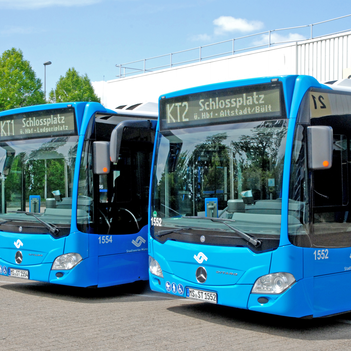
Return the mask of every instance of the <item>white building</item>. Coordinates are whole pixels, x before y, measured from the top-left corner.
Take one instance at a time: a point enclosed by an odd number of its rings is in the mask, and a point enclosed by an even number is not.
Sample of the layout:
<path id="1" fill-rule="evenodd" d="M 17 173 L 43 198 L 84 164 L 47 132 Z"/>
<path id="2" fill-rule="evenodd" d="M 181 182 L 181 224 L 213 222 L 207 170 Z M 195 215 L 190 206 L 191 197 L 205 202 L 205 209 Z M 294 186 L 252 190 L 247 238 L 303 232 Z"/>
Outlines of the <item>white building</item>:
<path id="1" fill-rule="evenodd" d="M 106 107 L 113 109 L 120 105 L 148 102 L 157 102 L 160 95 L 173 91 L 191 87 L 224 81 L 264 76 L 296 74 L 304 74 L 313 76 L 321 82 L 342 79 L 351 75 L 351 32 L 342 33 L 267 48 L 195 63 L 117 79 L 105 82 L 94 82 L 93 85 L 96 93 Z"/>

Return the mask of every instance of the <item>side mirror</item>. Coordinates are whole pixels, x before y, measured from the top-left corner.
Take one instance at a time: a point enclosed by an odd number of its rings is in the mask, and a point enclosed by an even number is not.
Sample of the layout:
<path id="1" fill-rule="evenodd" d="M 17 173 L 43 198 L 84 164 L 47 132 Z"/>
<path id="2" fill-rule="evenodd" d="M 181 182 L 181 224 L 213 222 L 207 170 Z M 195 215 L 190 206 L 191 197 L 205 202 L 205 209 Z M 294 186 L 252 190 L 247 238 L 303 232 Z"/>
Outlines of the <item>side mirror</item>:
<path id="1" fill-rule="evenodd" d="M 110 141 L 110 151 L 109 149 L 111 161 L 113 163 L 117 163 L 119 158 L 121 143 L 123 135 L 124 128 L 123 126 L 123 122 L 118 125 L 118 126 L 114 128 L 111 134 Z"/>
<path id="2" fill-rule="evenodd" d="M 125 129 L 134 130 L 138 133 L 140 129 L 151 130 L 151 122 L 148 120 L 126 120 L 119 123 L 113 130 L 111 134 L 110 141 L 110 159 L 112 163 L 117 163 L 119 158 L 122 140 L 129 137 L 124 135 Z"/>
<path id="3" fill-rule="evenodd" d="M 308 126 L 307 129 L 307 136 L 308 158 L 308 165 L 309 169 L 314 170 L 321 170 L 328 169 L 332 167 L 333 148 L 333 129 L 329 126 Z"/>
<path id="4" fill-rule="evenodd" d="M 93 144 L 93 148 L 94 170 L 94 174 L 108 174 L 110 171 L 110 153 L 109 151 L 110 147 L 109 142 L 99 141 L 95 141 Z"/>

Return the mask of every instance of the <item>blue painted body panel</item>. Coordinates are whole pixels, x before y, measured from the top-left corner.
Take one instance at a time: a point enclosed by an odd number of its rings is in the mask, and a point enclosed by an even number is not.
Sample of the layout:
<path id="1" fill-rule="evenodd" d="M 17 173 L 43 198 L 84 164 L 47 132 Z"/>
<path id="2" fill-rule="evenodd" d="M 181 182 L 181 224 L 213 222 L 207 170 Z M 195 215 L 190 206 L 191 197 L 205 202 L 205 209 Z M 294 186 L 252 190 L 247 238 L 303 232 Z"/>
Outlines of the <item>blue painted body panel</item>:
<path id="1" fill-rule="evenodd" d="M 248 285 L 227 285 L 219 287 L 215 285 L 208 285 L 205 287 L 201 285 L 190 282 L 180 277 L 166 272 L 163 279 L 160 279 L 154 276 L 150 276 L 149 284 L 152 290 L 164 293 L 168 293 L 180 297 L 186 297 L 186 288 L 194 288 L 218 293 L 218 303 L 224 305 L 245 309 L 247 309 L 248 305 L 248 297 L 250 293 L 252 286 Z M 166 284 L 167 282 L 171 284 L 175 284 L 177 288 L 173 293 L 172 288 L 168 291 L 166 288 Z M 180 284 L 183 288 L 183 293 L 179 294 L 178 287 Z"/>
<path id="2" fill-rule="evenodd" d="M 98 243 L 103 235 L 94 234 L 76 233 L 72 233 L 66 240 L 66 244 L 65 253 L 72 252 L 79 252 L 83 258 L 82 262 L 69 271 L 50 271 L 49 282 L 64 285 L 84 287 L 94 286 L 99 287 L 104 287 L 128 283 L 141 280 L 148 280 L 148 276 L 147 229 L 145 226 L 139 233 L 122 235 L 109 235 L 112 241 L 105 244 Z M 62 277 L 56 277 L 57 272 L 63 273 Z M 52 260 L 49 268 L 51 268 Z"/>
<path id="3" fill-rule="evenodd" d="M 312 248 L 304 249 L 305 276 L 313 278 L 313 290 L 312 288 L 314 314 L 317 316 L 323 316 L 326 314 L 334 314 L 351 310 L 350 289 L 351 291 L 351 248 L 327 249 L 328 259 L 318 259 L 318 249 Z M 324 249 L 324 256 L 326 253 L 326 249 Z"/>
<path id="4" fill-rule="evenodd" d="M 272 78 L 278 78 L 283 84 L 287 115 L 289 121 L 284 162 L 284 173 L 282 199 L 280 244 L 278 248 L 270 252 L 255 253 L 244 247 L 224 247 L 168 241 L 162 244 L 155 240 L 149 235 L 149 254 L 160 264 L 164 277 L 160 279 L 149 272 L 150 286 L 152 290 L 185 297 L 186 287 L 218 293 L 218 304 L 273 314 L 298 318 L 307 317 L 320 317 L 351 310 L 351 301 L 349 292 L 351 288 L 351 248 L 337 249 L 328 249 L 329 259 L 316 259 L 315 249 L 292 246 L 288 237 L 288 220 L 289 178 L 296 119 L 301 101 L 310 87 L 330 89 L 312 77 L 306 76 L 288 76 L 251 79 L 215 84 L 183 90 L 164 95 L 160 98 L 169 98 L 218 89 L 265 83 L 270 82 Z M 277 272 L 287 272 L 294 275 L 296 282 L 288 289 L 279 295 L 269 294 L 254 294 L 250 292 L 256 280 L 263 275 Z M 202 284 L 198 283 L 195 277 L 195 271 L 200 266 L 204 266 L 208 274 L 206 282 Z M 207 259 L 197 263 L 194 257 L 200 253 L 206 254 Z M 258 302 L 258 298 L 265 298 L 268 302 L 262 303 Z M 178 290 L 173 290 L 181 284 L 181 295 Z"/>
<path id="5" fill-rule="evenodd" d="M 29 270 L 30 279 L 44 281 L 48 281 L 51 268 L 54 259 L 58 256 L 63 254 L 66 238 L 55 239 L 50 235 L 32 235 L 0 232 L 0 264 L 2 268 L 1 273 L 3 275 L 8 275 L 8 268 L 15 268 Z M 20 266 L 15 262 L 15 253 L 20 250 L 23 253 L 23 260 Z"/>
<path id="6" fill-rule="evenodd" d="M 255 311 L 284 316 L 298 318 L 309 317 L 313 315 L 313 311 L 310 293 L 312 288 L 311 283 L 309 280 L 304 279 L 296 283 L 289 289 L 282 294 L 278 295 L 249 294 L 248 309 Z M 259 297 L 266 297 L 269 301 L 264 304 L 258 302 Z"/>
<path id="7" fill-rule="evenodd" d="M 99 273 L 98 282 L 98 287 L 121 284 L 141 280 L 148 280 L 148 275 L 147 230 L 147 226 L 144 226 L 138 234 L 118 235 L 112 235 L 112 243 L 108 244 L 98 244 L 98 235 L 91 236 L 91 246 L 98 248 L 98 269 Z"/>
<path id="8" fill-rule="evenodd" d="M 246 248 L 240 247 L 221 247 L 205 246 L 198 244 L 190 244 L 171 241 L 167 241 L 164 245 L 154 241 L 154 257 L 160 264 L 164 272 L 180 277 L 189 283 L 199 285 L 196 280 L 195 272 L 199 265 L 203 265 L 206 269 L 208 273 L 208 278 L 205 284 L 201 284 L 203 289 L 208 285 L 224 286 L 235 284 L 253 284 L 258 277 L 268 273 L 270 265 L 272 253 L 270 252 L 256 254 Z M 208 259 L 198 262 L 194 256 L 200 257 L 201 252 Z"/>

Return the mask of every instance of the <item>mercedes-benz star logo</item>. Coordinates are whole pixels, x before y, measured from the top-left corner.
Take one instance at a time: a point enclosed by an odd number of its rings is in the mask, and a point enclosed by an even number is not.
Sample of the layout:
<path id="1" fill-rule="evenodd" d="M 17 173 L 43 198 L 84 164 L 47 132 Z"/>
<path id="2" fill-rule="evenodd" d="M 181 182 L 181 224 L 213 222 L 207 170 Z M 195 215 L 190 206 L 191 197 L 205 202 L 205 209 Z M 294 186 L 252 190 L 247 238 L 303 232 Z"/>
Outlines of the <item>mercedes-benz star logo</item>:
<path id="1" fill-rule="evenodd" d="M 22 263 L 23 259 L 23 256 L 21 251 L 17 251 L 15 255 L 15 260 L 17 264 L 18 264 Z"/>
<path id="2" fill-rule="evenodd" d="M 205 268 L 203 267 L 199 267 L 196 271 L 196 278 L 199 283 L 204 283 L 207 279 L 207 272 Z"/>

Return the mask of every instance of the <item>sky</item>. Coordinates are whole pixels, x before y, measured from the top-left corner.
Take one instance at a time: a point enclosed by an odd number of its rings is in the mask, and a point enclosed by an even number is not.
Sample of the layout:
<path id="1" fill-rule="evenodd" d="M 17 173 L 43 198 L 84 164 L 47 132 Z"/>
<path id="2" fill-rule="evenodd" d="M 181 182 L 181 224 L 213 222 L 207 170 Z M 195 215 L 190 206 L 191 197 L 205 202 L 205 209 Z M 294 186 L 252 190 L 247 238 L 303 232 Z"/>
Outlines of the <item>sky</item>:
<path id="1" fill-rule="evenodd" d="M 53 89 L 61 76 L 65 76 L 68 69 L 73 67 L 82 75 L 87 74 L 91 82 L 115 80 L 120 72 L 116 65 L 172 53 L 266 31 L 308 25 L 351 14 L 351 7 L 348 0 L 272 0 L 266 1 L 256 0 L 106 0 L 0 0 L 0 54 L 12 48 L 21 49 L 25 60 L 29 61 L 38 78 L 44 83 L 44 62 L 51 61 L 52 65 L 46 66 L 46 93 Z M 351 16 L 330 23 L 313 26 L 313 36 L 327 34 L 347 29 L 351 30 Z M 272 40 L 279 41 L 308 39 L 310 34 L 310 28 L 296 28 L 272 33 Z M 247 47 L 267 42 L 267 34 L 262 34 L 237 42 Z M 169 64 L 170 60 L 168 56 L 160 61 L 155 60 L 155 65 Z M 187 52 L 180 61 L 188 59 Z M 198 50 L 190 54 L 198 55 Z M 133 65 L 129 67 L 143 67 Z"/>

